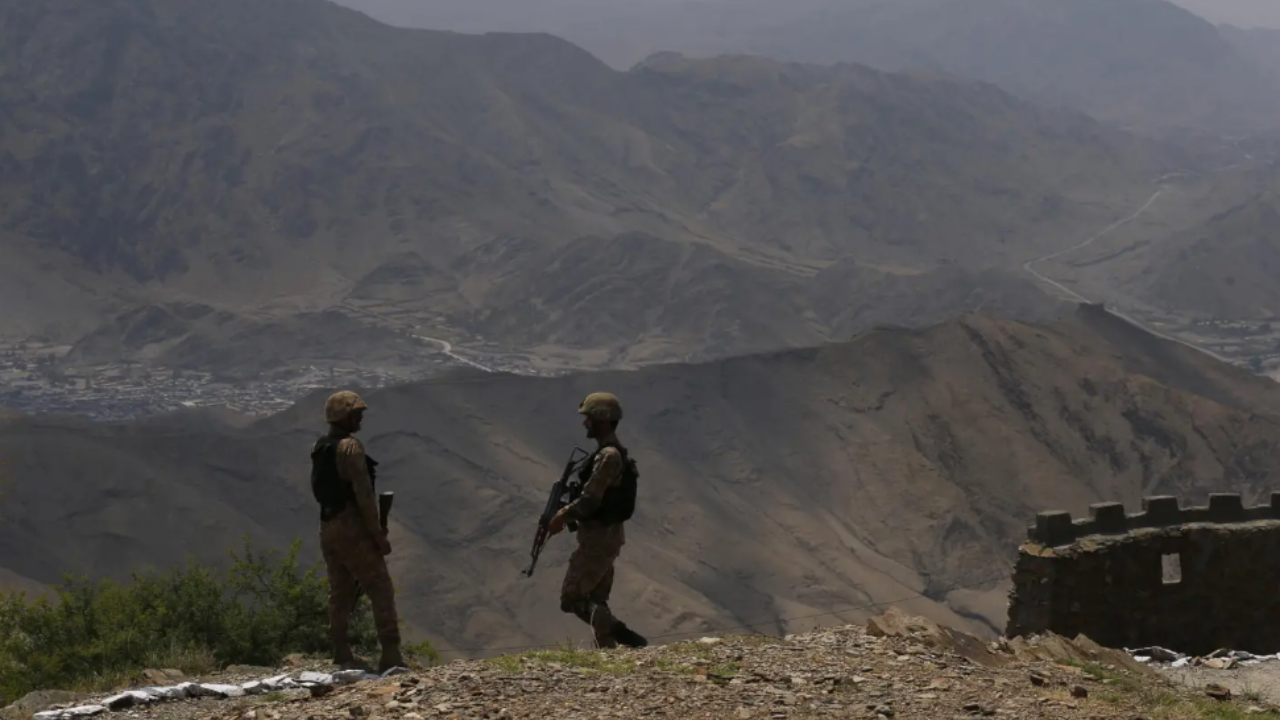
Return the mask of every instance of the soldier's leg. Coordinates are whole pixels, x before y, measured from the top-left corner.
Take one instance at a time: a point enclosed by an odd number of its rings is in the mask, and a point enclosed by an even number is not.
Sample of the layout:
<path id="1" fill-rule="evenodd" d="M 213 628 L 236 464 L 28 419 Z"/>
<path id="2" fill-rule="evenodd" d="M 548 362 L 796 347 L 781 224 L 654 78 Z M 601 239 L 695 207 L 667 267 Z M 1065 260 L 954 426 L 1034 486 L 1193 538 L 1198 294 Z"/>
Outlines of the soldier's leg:
<path id="1" fill-rule="evenodd" d="M 617 647 L 617 641 L 613 636 L 612 632 L 617 621 L 608 605 L 614 578 L 614 559 L 609 560 L 607 569 L 597 584 L 589 593 L 589 598 L 591 602 L 591 616 L 590 621 L 597 646 L 603 648 Z"/>
<path id="2" fill-rule="evenodd" d="M 371 538 L 366 535 L 353 543 L 350 565 L 352 573 L 364 589 L 370 600 L 377 634 L 382 650 L 382 658 L 379 664 L 380 671 L 395 666 L 403 666 L 404 662 L 399 650 L 401 642 L 394 596 L 394 588 L 384 558 Z"/>
<path id="3" fill-rule="evenodd" d="M 609 549 L 585 544 L 580 544 L 571 557 L 561 590 L 561 611 L 571 613 L 592 627 L 597 644 L 603 647 L 613 647 L 608 630 L 614 621 L 606 604 L 612 584 L 612 566 L 617 554 Z"/>
<path id="4" fill-rule="evenodd" d="M 610 560 L 608 569 L 597 585 L 589 594 L 594 606 L 591 623 L 598 647 L 615 647 L 620 644 L 630 647 L 647 647 L 647 639 L 630 629 L 613 614 L 608 604 L 614 580 L 617 554 Z"/>
<path id="5" fill-rule="evenodd" d="M 573 614 L 585 623 L 590 624 L 591 607 L 589 593 L 598 580 L 592 573 L 593 567 L 586 547 L 580 544 L 571 555 L 562 584 L 560 596 L 560 605 L 563 612 Z"/>
<path id="6" fill-rule="evenodd" d="M 356 580 L 344 563 L 334 538 L 322 534 L 321 542 L 322 554 L 325 562 L 329 588 L 329 599 L 328 606 L 330 637 L 334 648 L 334 662 L 340 666 L 354 661 L 348 638 L 349 622 L 356 600 Z"/>

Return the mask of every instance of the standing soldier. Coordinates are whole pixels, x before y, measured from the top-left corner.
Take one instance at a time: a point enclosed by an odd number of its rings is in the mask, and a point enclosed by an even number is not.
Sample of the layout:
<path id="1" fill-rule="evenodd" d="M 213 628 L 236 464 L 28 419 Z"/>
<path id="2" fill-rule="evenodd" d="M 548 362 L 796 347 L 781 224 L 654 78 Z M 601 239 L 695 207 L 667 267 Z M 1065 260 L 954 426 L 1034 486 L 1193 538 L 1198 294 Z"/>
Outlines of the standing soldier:
<path id="1" fill-rule="evenodd" d="M 597 647 L 612 648 L 620 644 L 632 647 L 644 647 L 648 641 L 616 619 L 607 605 L 614 579 L 614 564 L 625 542 L 623 523 L 631 517 L 635 507 L 637 468 L 616 436 L 616 428 L 622 417 L 622 410 L 616 397 L 607 393 L 591 393 L 579 406 L 587 436 L 597 441 L 597 449 L 578 476 L 583 482 L 581 496 L 559 511 L 548 525 L 548 533 L 553 536 L 563 530 L 567 522 L 576 521 L 578 546 L 571 557 L 561 591 L 561 610 L 576 616 L 591 626 Z"/>
<path id="2" fill-rule="evenodd" d="M 312 490 L 321 507 L 320 541 L 329 583 L 329 621 L 336 665 L 349 666 L 356 662 L 348 641 L 349 620 L 357 599 L 357 586 L 362 587 L 370 599 L 382 653 L 378 672 L 405 664 L 400 651 L 400 637 L 392 584 L 384 557 L 392 552 L 386 531 L 381 528 L 374 491 L 376 462 L 367 456 L 360 441 L 351 436 L 360 430 L 366 405 L 358 395 L 349 391 L 340 391 L 328 397 L 324 414 L 330 430 L 312 447 Z"/>

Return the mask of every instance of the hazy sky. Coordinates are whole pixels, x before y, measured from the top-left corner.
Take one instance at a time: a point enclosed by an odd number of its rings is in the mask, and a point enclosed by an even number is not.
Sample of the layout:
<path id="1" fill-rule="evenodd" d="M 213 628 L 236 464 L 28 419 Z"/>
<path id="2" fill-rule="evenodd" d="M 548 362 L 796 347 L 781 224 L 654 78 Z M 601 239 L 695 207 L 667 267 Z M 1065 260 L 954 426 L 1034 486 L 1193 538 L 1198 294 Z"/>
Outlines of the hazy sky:
<path id="1" fill-rule="evenodd" d="M 1227 23 L 1247 28 L 1257 26 L 1280 28 L 1280 0 L 1172 0 L 1173 2 L 1197 13 L 1216 23 Z"/>

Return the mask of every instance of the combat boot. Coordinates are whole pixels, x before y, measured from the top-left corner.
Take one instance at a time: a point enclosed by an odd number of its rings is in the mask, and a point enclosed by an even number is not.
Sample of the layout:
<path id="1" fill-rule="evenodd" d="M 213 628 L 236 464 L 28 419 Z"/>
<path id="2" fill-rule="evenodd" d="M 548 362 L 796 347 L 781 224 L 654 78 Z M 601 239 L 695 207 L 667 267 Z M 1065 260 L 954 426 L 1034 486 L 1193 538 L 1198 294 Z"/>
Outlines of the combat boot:
<path id="1" fill-rule="evenodd" d="M 356 659 L 349 644 L 346 631 L 344 630 L 336 630 L 331 628 L 330 632 L 332 645 L 334 649 L 334 656 L 333 660 L 334 664 L 342 668 L 348 667 L 356 662 Z"/>
<path id="2" fill-rule="evenodd" d="M 408 668 L 400 650 L 400 642 L 398 641 L 388 641 L 381 644 L 382 652 L 377 672 L 381 674 L 394 667 L 401 667 Z"/>
<path id="3" fill-rule="evenodd" d="M 609 633 L 594 633 L 594 638 L 596 649 L 612 649 L 618 646 L 617 640 Z"/>
<path id="4" fill-rule="evenodd" d="M 648 645 L 647 639 L 637 633 L 629 628 L 622 621 L 617 621 L 613 626 L 610 632 L 611 636 L 616 639 L 618 643 L 631 648 L 642 648 Z"/>

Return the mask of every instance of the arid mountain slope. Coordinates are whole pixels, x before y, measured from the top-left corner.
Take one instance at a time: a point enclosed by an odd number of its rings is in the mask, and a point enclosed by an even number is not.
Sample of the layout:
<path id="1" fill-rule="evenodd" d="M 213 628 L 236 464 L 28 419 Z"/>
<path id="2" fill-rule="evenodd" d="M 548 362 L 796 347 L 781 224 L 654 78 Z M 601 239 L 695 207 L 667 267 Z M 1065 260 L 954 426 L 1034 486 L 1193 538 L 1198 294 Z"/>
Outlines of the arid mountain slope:
<path id="1" fill-rule="evenodd" d="M 1149 267 L 1139 281 L 1148 280 L 1143 296 L 1165 307 L 1188 312 L 1203 317 L 1270 320 L 1280 317 L 1280 290 L 1274 280 L 1280 276 L 1280 241 L 1275 232 L 1280 225 L 1280 197 L 1274 191 L 1249 200 L 1178 239 L 1177 249 L 1168 248 L 1161 255 L 1165 263 Z"/>
<path id="2" fill-rule="evenodd" d="M 988 85 L 954 78 L 887 74 L 859 66 L 819 67 L 740 57 L 695 61 L 662 56 L 620 73 L 565 40 L 545 35 L 463 35 L 392 28 L 321 0 L 104 0 L 88 6 L 68 0 L 0 6 L 0 104 L 0 246 L 33 288 L 17 311 L 50 321 L 75 313 L 41 301 L 39 278 L 57 277 L 66 302 L 105 321 L 150 305 L 191 302 L 233 311 L 315 312 L 355 295 L 428 307 L 432 322 L 463 329 L 497 323 L 510 297 L 538 303 L 568 323 L 585 323 L 584 311 L 542 281 L 547 271 L 593 258 L 598 244 L 641 234 L 659 239 L 626 261 L 648 268 L 648 281 L 678 288 L 661 313 L 694 314 L 697 287 L 687 287 L 685 256 L 714 258 L 732 295 L 760 294 L 844 260 L 929 272 L 947 260 L 982 271 L 1045 251 L 1126 211 L 1159 173 L 1186 164 L 1182 153 L 1111 130 L 1082 115 L 1048 112 Z M 855 287 L 821 301 L 830 307 L 879 300 Z M 634 334 L 593 336 L 593 345 L 615 350 L 637 342 Z M 780 311 L 766 320 L 775 327 L 798 321 Z M 792 336 L 776 333 L 761 342 L 787 344 Z M 616 318 L 622 326 L 646 321 L 631 314 Z"/>
<path id="3" fill-rule="evenodd" d="M 1191 317 L 1239 320 L 1271 320 L 1280 317 L 1280 289 L 1274 281 L 1280 271 L 1280 240 L 1275 233 L 1280 224 L 1280 165 L 1267 164 L 1222 180 L 1207 191 L 1203 205 L 1221 209 L 1184 229 L 1155 237 L 1153 242 L 1138 244 L 1119 263 L 1102 265 L 1130 295 L 1146 303 Z"/>
<path id="4" fill-rule="evenodd" d="M 549 32 L 565 37 L 618 67 L 629 67 L 655 51 L 679 51 L 699 56 L 744 53 L 808 62 L 858 62 L 894 70 L 906 67 L 931 67 L 992 82 L 1041 102 L 1068 105 L 1105 119 L 1154 127 L 1189 126 L 1224 131 L 1273 128 L 1280 97 L 1276 76 L 1209 22 L 1165 0 L 799 0 L 787 3 L 746 0 L 627 3 L 564 0 L 532 6 L 511 0 L 341 0 L 345 4 L 395 24 L 475 32 L 496 30 Z"/>
<path id="5" fill-rule="evenodd" d="M 450 648 L 475 648 L 553 642 L 582 632 L 554 601 L 571 540 L 554 538 L 532 580 L 519 577 L 544 494 L 574 443 L 585 443 L 574 410 L 581 395 L 600 388 L 619 392 L 628 411 L 621 435 L 641 463 L 642 500 L 621 563 L 613 602 L 617 612 L 651 635 L 698 631 L 747 622 L 785 630 L 788 618 L 925 595 L 909 608 L 979 631 L 1004 623 L 1007 563 L 1036 511 L 1058 507 L 1082 514 L 1090 501 L 1121 500 L 1135 506 L 1142 494 L 1167 493 L 1202 502 L 1209 491 L 1269 492 L 1280 466 L 1280 385 L 1151 337 L 1094 309 L 1033 326 L 971 314 L 924 330 L 877 330 L 842 344 L 713 362 L 541 379 L 468 373 L 369 393 L 366 443 L 381 464 L 379 487 L 396 491 L 392 561 L 409 625 Z M 307 448 L 319 430 L 323 392 L 245 429 L 214 430 L 202 414 L 125 426 L 88 426 L 50 417 L 9 421 L 0 439 L 14 485 L 0 532 L 2 565 L 14 574 L 45 583 L 62 570 L 120 573 L 145 562 L 173 564 L 189 553 L 216 558 L 242 534 L 279 543 L 298 536 L 316 556 L 315 508 L 307 492 Z M 838 618 L 850 622 L 868 614 L 856 608 Z"/>
<path id="6" fill-rule="evenodd" d="M 90 366 L 117 362 L 124 358 L 178 369 L 208 372 L 230 379 L 250 378 L 261 368 L 297 367 L 313 364 L 320 366 L 412 367 L 420 362 L 425 346 L 407 335 L 368 326 L 349 316 L 335 311 L 304 313 L 283 319 L 257 319 L 199 304 L 173 303 L 150 305 L 125 313 L 78 340 L 63 360 L 71 366 Z"/>
<path id="7" fill-rule="evenodd" d="M 1273 73 L 1280 73 L 1280 29 L 1266 28 L 1252 28 L 1244 29 L 1227 24 L 1219 27 L 1221 34 L 1261 67 Z"/>

